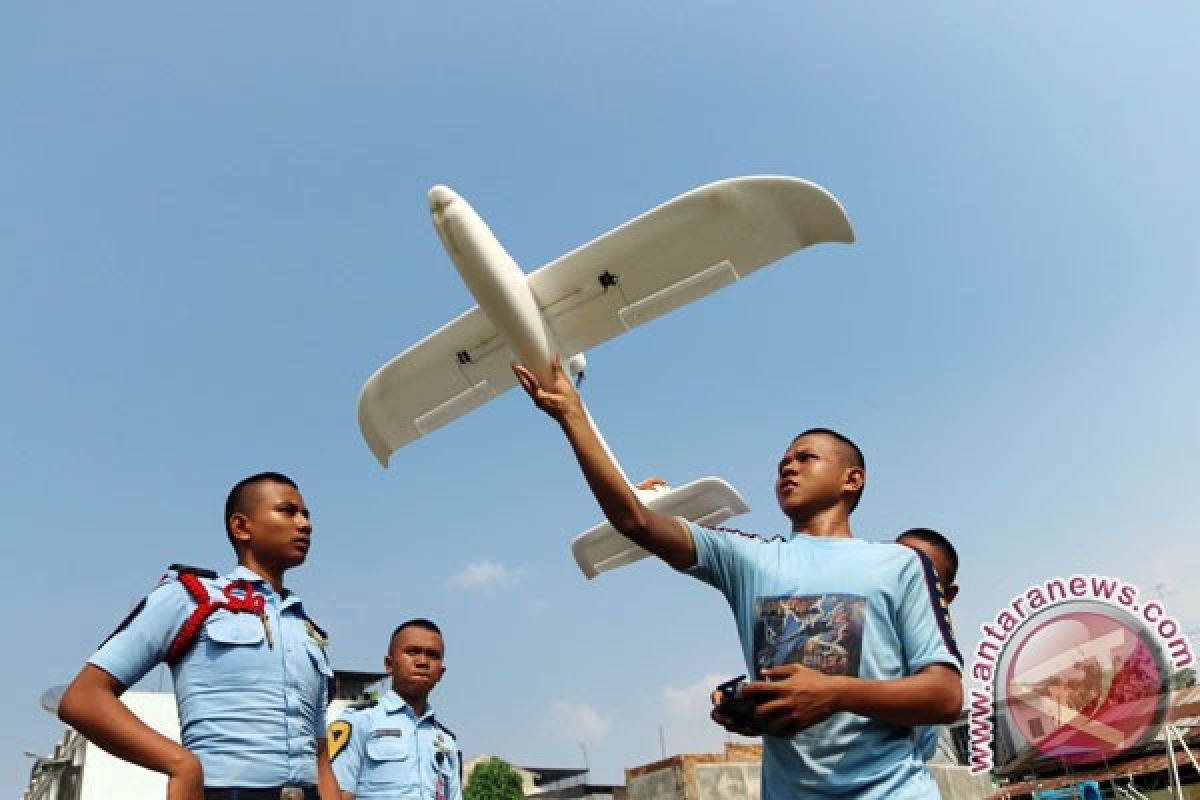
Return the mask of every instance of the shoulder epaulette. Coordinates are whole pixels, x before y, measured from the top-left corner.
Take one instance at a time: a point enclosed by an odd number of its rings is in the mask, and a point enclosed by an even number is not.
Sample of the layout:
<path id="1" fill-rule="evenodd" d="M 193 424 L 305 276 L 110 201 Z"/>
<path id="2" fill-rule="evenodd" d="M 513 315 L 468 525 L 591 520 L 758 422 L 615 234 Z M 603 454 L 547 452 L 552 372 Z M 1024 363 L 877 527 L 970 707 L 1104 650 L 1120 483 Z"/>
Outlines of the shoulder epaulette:
<path id="1" fill-rule="evenodd" d="M 216 579 L 217 575 L 215 571 L 179 564 L 171 564 L 160 581 L 159 586 L 167 582 L 168 578 L 186 573 L 195 574 L 201 577 Z M 100 646 L 102 646 L 127 628 L 144 609 L 147 601 L 144 596 L 130 612 L 103 641 Z"/>
<path id="2" fill-rule="evenodd" d="M 130 612 L 108 636 L 103 641 L 100 646 L 103 647 L 110 640 L 126 629 L 131 622 L 143 611 L 146 605 L 146 599 L 144 596 Z"/>
<path id="3" fill-rule="evenodd" d="M 456 740 L 458 739 L 452 730 L 451 730 L 435 718 L 433 723 L 452 738 Z"/>
<path id="4" fill-rule="evenodd" d="M 171 564 L 168 568 L 168 572 L 172 572 L 177 575 L 190 574 L 207 579 L 217 579 L 218 573 L 213 570 L 181 564 Z"/>
<path id="5" fill-rule="evenodd" d="M 372 708 L 378 705 L 378 699 L 373 700 L 361 701 L 356 703 L 352 703 L 347 706 L 348 709 L 358 711 Z"/>

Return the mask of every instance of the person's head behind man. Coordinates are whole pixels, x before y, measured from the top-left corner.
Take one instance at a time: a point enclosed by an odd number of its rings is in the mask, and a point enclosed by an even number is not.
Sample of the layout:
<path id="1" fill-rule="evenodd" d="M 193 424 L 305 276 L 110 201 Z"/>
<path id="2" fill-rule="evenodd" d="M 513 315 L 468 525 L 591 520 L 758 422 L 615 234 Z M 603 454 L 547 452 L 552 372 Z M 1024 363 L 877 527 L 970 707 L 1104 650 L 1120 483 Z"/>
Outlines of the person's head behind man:
<path id="1" fill-rule="evenodd" d="M 899 535 L 896 542 L 921 552 L 929 558 L 943 584 L 943 593 L 947 603 L 951 603 L 958 594 L 959 588 L 955 581 L 958 567 L 958 558 L 956 550 L 948 539 L 937 531 L 927 528 L 912 528 Z"/>
<path id="2" fill-rule="evenodd" d="M 780 509 L 793 523 L 793 530 L 803 530 L 817 517 L 831 513 L 845 519 L 857 507 L 865 485 L 865 460 L 859 447 L 846 436 L 827 428 L 813 428 L 796 435 L 778 464 L 775 488 Z"/>
<path id="3" fill-rule="evenodd" d="M 240 563 L 252 568 L 262 567 L 271 572 L 281 574 L 285 570 L 303 563 L 310 547 L 312 531 L 309 512 L 295 482 L 285 475 L 275 472 L 262 472 L 239 481 L 230 491 L 225 504 L 225 529 Z"/>
<path id="4" fill-rule="evenodd" d="M 424 713 L 428 696 L 441 679 L 445 671 L 444 659 L 445 649 L 443 637 L 437 625 L 428 619 L 416 618 L 403 623 L 395 629 L 391 637 L 385 667 L 390 676 L 393 690 L 419 714 Z"/>

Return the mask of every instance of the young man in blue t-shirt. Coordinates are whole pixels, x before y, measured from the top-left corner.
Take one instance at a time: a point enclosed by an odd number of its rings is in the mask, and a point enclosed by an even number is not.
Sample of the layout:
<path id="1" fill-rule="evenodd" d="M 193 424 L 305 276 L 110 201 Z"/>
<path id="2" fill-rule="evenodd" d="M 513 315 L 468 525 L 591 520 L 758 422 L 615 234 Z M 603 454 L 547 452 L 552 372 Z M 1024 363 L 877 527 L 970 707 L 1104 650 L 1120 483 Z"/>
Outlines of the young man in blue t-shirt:
<path id="1" fill-rule="evenodd" d="M 519 381 L 538 407 L 559 422 L 606 517 L 619 532 L 672 566 L 712 585 L 725 595 L 734 613 L 747 665 L 757 677 L 743 691 L 758 704 L 753 725 L 742 729 L 714 712 L 714 720 L 738 732 L 764 736 L 763 800 L 790 798 L 936 798 L 939 794 L 920 757 L 914 726 L 949 722 L 957 716 L 962 702 L 961 659 L 942 615 L 932 568 L 910 549 L 892 544 L 873 544 L 852 538 L 848 519 L 865 485 L 864 461 L 855 444 L 833 431 L 814 429 L 795 438 L 778 464 L 776 490 L 779 506 L 792 522 L 791 534 L 766 538 L 706 528 L 649 510 L 635 496 L 595 431 L 571 382 L 555 358 L 551 385 L 542 386 L 527 368 L 513 365 Z"/>

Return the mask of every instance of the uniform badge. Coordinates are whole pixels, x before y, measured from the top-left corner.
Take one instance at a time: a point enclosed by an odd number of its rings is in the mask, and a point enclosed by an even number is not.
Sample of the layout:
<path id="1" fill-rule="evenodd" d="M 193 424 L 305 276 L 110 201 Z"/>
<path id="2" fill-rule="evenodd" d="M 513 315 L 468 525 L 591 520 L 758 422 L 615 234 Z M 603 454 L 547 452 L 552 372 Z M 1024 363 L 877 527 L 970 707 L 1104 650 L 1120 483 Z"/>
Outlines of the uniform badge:
<path id="1" fill-rule="evenodd" d="M 331 760 L 335 759 L 339 753 L 343 751 L 350 739 L 352 728 L 351 723 L 342 719 L 338 719 L 329 726 L 327 735 L 329 750 L 329 756 Z"/>
<path id="2" fill-rule="evenodd" d="M 399 737 L 403 735 L 403 729 L 399 728 L 377 728 L 372 735 L 374 737 Z"/>
<path id="3" fill-rule="evenodd" d="M 328 645 L 329 640 L 311 620 L 304 618 L 305 626 L 309 635 L 317 644 L 323 648 Z"/>
<path id="4" fill-rule="evenodd" d="M 453 748 L 445 738 L 442 733 L 438 733 L 434 741 L 434 746 L 437 751 L 444 754 L 448 754 L 454 752 Z"/>

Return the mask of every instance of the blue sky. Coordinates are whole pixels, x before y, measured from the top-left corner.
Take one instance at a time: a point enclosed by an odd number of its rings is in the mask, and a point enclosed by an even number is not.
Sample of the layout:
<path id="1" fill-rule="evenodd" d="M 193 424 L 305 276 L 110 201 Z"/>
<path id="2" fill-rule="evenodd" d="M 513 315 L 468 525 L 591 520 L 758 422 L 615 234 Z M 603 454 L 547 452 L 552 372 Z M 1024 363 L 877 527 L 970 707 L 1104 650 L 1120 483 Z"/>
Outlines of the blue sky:
<path id="1" fill-rule="evenodd" d="M 28 775 L 23 750 L 46 751 L 61 727 L 35 705 L 42 688 L 67 679 L 170 561 L 227 567 L 219 507 L 230 484 L 258 469 L 282 469 L 298 479 L 316 518 L 316 548 L 291 581 L 333 636 L 335 663 L 346 668 L 376 668 L 392 625 L 415 614 L 437 618 L 447 631 L 449 668 L 436 704 L 469 753 L 494 752 L 519 763 L 569 765 L 587 758 L 603 780 L 658 757 L 660 725 L 669 751 L 719 747 L 723 736 L 705 720 L 702 687 L 741 668 L 731 617 L 714 591 L 649 561 L 586 583 L 574 568 L 567 543 L 598 517 L 561 436 L 515 392 L 404 450 L 382 472 L 359 437 L 354 414 L 358 388 L 377 366 L 472 304 L 432 231 L 423 195 L 440 182 L 467 196 L 528 271 L 683 190 L 739 174 L 791 174 L 819 182 L 839 197 L 855 223 L 858 243 L 805 250 L 729 289 L 591 352 L 586 392 L 592 411 L 630 475 L 662 474 L 677 483 L 714 473 L 739 486 L 755 510 L 736 525 L 765 532 L 784 526 L 771 495 L 772 468 L 791 433 L 818 424 L 845 430 L 866 450 L 871 475 L 855 531 L 878 540 L 917 524 L 945 530 L 964 559 L 955 620 L 965 647 L 1010 596 L 1051 575 L 1093 571 L 1164 589 L 1169 610 L 1191 628 L 1200 625 L 1194 492 L 1200 480 L 1198 260 L 1200 59 L 1193 44 L 1200 10 L 1188 3 L 835 4 L 521 3 L 478 5 L 113 2 L 98 6 L 8 4 L 0 13 L 0 360 L 0 480 L 9 654 L 0 709 L 0 789 L 14 796 Z M 472 567 L 492 582 L 454 580 Z"/>

